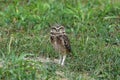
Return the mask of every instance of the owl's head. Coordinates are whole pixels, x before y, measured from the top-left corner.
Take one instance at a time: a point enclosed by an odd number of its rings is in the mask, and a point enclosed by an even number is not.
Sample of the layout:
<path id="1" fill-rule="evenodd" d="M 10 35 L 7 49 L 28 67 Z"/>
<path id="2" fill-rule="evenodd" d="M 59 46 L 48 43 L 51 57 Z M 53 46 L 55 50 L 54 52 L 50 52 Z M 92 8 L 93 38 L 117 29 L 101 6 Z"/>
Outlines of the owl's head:
<path id="1" fill-rule="evenodd" d="M 51 34 L 57 35 L 58 34 L 65 34 L 65 30 L 64 26 L 58 25 L 59 24 L 56 25 L 51 27 L 51 32 L 50 30 Z"/>

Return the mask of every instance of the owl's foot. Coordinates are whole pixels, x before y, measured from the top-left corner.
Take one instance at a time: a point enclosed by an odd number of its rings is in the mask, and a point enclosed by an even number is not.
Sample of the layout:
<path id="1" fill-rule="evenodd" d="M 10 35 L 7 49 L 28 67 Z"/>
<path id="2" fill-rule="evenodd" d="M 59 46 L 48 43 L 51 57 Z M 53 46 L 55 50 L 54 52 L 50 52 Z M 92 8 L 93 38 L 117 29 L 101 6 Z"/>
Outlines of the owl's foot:
<path id="1" fill-rule="evenodd" d="M 62 59 L 62 55 L 60 55 L 59 63 L 57 64 L 61 64 Z"/>

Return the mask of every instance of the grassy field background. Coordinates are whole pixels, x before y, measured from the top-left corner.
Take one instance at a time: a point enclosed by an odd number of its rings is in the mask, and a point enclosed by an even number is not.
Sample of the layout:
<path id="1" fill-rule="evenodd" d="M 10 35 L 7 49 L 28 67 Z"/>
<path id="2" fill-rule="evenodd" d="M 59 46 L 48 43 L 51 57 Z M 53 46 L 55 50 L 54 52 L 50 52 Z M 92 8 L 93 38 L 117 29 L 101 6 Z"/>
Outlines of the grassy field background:
<path id="1" fill-rule="evenodd" d="M 0 80 L 120 80 L 120 0 L 0 0 Z M 50 25 L 53 25 L 57 23 L 64 25 L 69 38 L 71 43 L 72 51 L 72 56 L 67 56 L 66 63 L 64 67 L 62 67 L 57 64 L 51 62 L 43 63 L 35 59 L 41 57 L 49 58 L 53 60 L 59 58 L 57 53 L 55 52 L 50 43 L 49 39 Z M 30 60 L 25 60 L 25 58 L 30 58 Z"/>

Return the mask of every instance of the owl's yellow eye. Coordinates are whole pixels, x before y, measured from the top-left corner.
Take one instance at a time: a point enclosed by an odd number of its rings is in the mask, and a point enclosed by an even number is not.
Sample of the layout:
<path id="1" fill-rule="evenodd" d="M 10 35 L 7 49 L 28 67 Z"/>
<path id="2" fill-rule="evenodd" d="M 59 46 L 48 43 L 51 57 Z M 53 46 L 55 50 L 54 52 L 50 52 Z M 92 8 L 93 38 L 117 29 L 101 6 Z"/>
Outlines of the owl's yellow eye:
<path id="1" fill-rule="evenodd" d="M 59 31 L 61 33 L 65 32 L 65 31 L 64 27 L 61 27 Z"/>
<path id="2" fill-rule="evenodd" d="M 56 28 L 54 27 L 52 27 L 51 30 L 52 33 L 56 32 Z"/>
<path id="3" fill-rule="evenodd" d="M 63 31 L 63 29 L 61 29 L 58 31 L 62 33 Z"/>
<path id="4" fill-rule="evenodd" d="M 52 32 L 56 32 L 56 29 L 52 29 Z"/>

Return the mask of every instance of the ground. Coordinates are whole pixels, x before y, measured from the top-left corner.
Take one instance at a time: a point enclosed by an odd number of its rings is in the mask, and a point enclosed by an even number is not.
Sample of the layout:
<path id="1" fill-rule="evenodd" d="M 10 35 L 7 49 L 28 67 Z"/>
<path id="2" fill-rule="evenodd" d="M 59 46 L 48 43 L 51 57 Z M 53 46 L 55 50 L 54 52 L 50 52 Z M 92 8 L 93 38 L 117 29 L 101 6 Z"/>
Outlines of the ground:
<path id="1" fill-rule="evenodd" d="M 25 1 L 19 0 L 5 0 L 0 2 L 0 80 L 119 80 L 120 78 L 120 0 L 23 0 Z M 49 39 L 50 35 L 50 26 L 58 23 L 65 26 L 71 45 L 72 53 L 66 57 L 65 66 L 61 66 L 57 63 L 59 56 L 57 52 L 53 49 Z"/>

